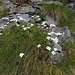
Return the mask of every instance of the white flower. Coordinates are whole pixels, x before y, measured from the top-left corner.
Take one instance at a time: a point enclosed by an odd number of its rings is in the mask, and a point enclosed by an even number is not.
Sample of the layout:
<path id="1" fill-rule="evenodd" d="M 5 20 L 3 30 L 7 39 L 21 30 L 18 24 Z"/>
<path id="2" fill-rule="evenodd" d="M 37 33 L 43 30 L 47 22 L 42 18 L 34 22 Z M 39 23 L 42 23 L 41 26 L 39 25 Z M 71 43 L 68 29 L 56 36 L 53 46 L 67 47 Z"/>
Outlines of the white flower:
<path id="1" fill-rule="evenodd" d="M 4 25 L 5 28 L 7 25 Z"/>
<path id="2" fill-rule="evenodd" d="M 50 40 L 52 38 L 49 36 L 47 36 L 47 40 Z"/>
<path id="3" fill-rule="evenodd" d="M 55 32 L 52 32 L 48 33 L 48 35 L 52 35 L 56 33 Z"/>
<path id="4" fill-rule="evenodd" d="M 59 41 L 59 40 L 56 36 L 55 38 L 51 38 L 51 40 L 57 44 Z"/>
<path id="5" fill-rule="evenodd" d="M 20 25 L 16 23 L 16 26 L 20 26 Z"/>
<path id="6" fill-rule="evenodd" d="M 41 16 L 38 15 L 35 17 L 39 18 Z"/>
<path id="7" fill-rule="evenodd" d="M 46 29 L 49 29 L 47 26 Z"/>
<path id="8" fill-rule="evenodd" d="M 59 39 L 56 37 L 55 36 L 54 42 L 57 43 L 59 42 Z"/>
<path id="9" fill-rule="evenodd" d="M 0 35 L 3 35 L 3 33 L 0 33 Z"/>
<path id="10" fill-rule="evenodd" d="M 30 25 L 31 27 L 35 25 L 33 24 Z"/>
<path id="11" fill-rule="evenodd" d="M 30 16 L 33 18 L 34 18 L 34 16 Z"/>
<path id="12" fill-rule="evenodd" d="M 44 25 L 48 22 L 45 21 L 43 21 L 41 25 Z"/>
<path id="13" fill-rule="evenodd" d="M 58 49 L 56 48 L 54 48 L 54 51 L 58 51 Z"/>
<path id="14" fill-rule="evenodd" d="M 49 46 L 47 46 L 46 49 L 50 51 L 51 51 L 51 47 Z"/>
<path id="15" fill-rule="evenodd" d="M 38 44 L 37 46 L 38 48 L 41 47 L 41 44 Z"/>
<path id="16" fill-rule="evenodd" d="M 24 27 L 23 30 L 27 30 L 27 27 Z"/>
<path id="17" fill-rule="evenodd" d="M 59 36 L 63 34 L 59 32 L 60 33 L 55 33 L 55 35 Z"/>
<path id="18" fill-rule="evenodd" d="M 44 25 L 45 28 L 47 25 Z"/>
<path id="19" fill-rule="evenodd" d="M 26 25 L 21 26 L 24 27 Z"/>
<path id="20" fill-rule="evenodd" d="M 27 27 L 27 29 L 30 29 L 30 27 Z"/>
<path id="21" fill-rule="evenodd" d="M 5 19 L 9 20 L 9 18 L 8 17 L 4 17 L 1 19 Z"/>
<path id="22" fill-rule="evenodd" d="M 18 16 L 20 16 L 20 14 L 15 14 Z"/>
<path id="23" fill-rule="evenodd" d="M 24 53 L 21 53 L 19 55 L 21 59 L 24 55 Z"/>
<path id="24" fill-rule="evenodd" d="M 38 18 L 38 21 L 42 20 L 40 19 L 42 18 Z"/>
<path id="25" fill-rule="evenodd" d="M 9 22 L 6 23 L 9 24 Z"/>
<path id="26" fill-rule="evenodd" d="M 13 22 L 17 22 L 19 20 L 15 19 L 12 19 L 9 21 Z"/>
<path id="27" fill-rule="evenodd" d="M 4 26 L 1 26 L 0 28 L 3 29 L 4 29 Z"/>
<path id="28" fill-rule="evenodd" d="M 54 55 L 57 53 L 54 51 L 50 52 Z"/>
<path id="29" fill-rule="evenodd" d="M 50 27 L 56 27 L 56 25 L 52 24 L 50 24 Z"/>

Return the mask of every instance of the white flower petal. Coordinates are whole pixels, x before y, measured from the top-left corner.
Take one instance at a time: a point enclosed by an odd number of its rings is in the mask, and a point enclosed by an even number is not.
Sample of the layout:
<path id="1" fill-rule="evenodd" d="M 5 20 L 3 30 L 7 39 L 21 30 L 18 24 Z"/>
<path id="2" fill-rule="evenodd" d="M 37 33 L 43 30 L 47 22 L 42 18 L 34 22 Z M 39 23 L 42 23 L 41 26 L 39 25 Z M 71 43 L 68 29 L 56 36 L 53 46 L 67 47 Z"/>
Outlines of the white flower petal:
<path id="1" fill-rule="evenodd" d="M 54 51 L 50 52 L 54 55 L 57 53 Z"/>
<path id="2" fill-rule="evenodd" d="M 3 33 L 0 33 L 0 35 L 3 35 Z"/>
<path id="3" fill-rule="evenodd" d="M 38 44 L 37 46 L 38 48 L 41 47 L 41 44 Z"/>
<path id="4" fill-rule="evenodd" d="M 26 25 L 21 26 L 24 27 Z"/>
<path id="5" fill-rule="evenodd" d="M 58 51 L 58 49 L 56 48 L 54 48 L 54 51 Z"/>
<path id="6" fill-rule="evenodd" d="M 31 27 L 35 25 L 33 24 L 30 25 Z"/>
<path id="7" fill-rule="evenodd" d="M 46 49 L 50 51 L 51 51 L 51 47 L 49 46 L 47 46 Z"/>
<path id="8" fill-rule="evenodd" d="M 21 59 L 24 55 L 24 53 L 21 53 L 19 55 Z"/>
<path id="9" fill-rule="evenodd" d="M 49 36 L 47 36 L 47 40 L 50 40 L 52 38 Z"/>

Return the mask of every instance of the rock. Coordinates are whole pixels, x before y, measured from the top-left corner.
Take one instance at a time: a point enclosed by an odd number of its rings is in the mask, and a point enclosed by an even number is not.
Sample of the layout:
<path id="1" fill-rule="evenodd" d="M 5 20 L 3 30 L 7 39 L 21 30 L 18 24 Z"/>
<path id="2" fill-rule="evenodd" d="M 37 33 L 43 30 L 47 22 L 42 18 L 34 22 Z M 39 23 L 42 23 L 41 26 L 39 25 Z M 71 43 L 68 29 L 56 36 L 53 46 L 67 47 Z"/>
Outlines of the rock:
<path id="1" fill-rule="evenodd" d="M 35 16 L 31 16 L 31 20 L 32 22 L 36 22 L 36 23 L 41 21 L 41 19 L 39 15 L 33 15 Z"/>
<path id="2" fill-rule="evenodd" d="M 66 26 L 62 28 L 61 31 L 65 33 L 64 36 L 65 38 L 69 38 L 70 36 L 70 31 L 68 27 Z"/>
<path id="3" fill-rule="evenodd" d="M 5 5 L 10 4 L 10 1 L 8 0 L 1 0 Z"/>
<path id="4" fill-rule="evenodd" d="M 9 10 L 8 14 L 18 13 L 17 12 L 16 6 L 12 3 L 9 3 L 7 6 L 7 7 Z"/>
<path id="5" fill-rule="evenodd" d="M 58 44 L 54 44 L 54 48 L 57 48 L 59 50 L 57 51 L 62 51 L 62 47 Z"/>
<path id="6" fill-rule="evenodd" d="M 75 31 L 73 31 L 72 34 L 73 37 L 75 37 Z"/>
<path id="7" fill-rule="evenodd" d="M 44 3 L 49 4 L 54 4 L 58 5 L 62 5 L 64 4 L 58 1 L 49 1 Z"/>
<path id="8" fill-rule="evenodd" d="M 55 31 L 57 33 L 62 33 L 62 35 L 57 38 L 59 38 L 59 42 L 61 42 L 61 43 L 66 41 L 71 37 L 69 28 L 66 26 L 62 28 L 56 28 Z"/>
<path id="9" fill-rule="evenodd" d="M 64 58 L 65 54 L 66 56 L 66 52 L 65 51 L 61 51 L 60 53 L 57 52 L 53 55 L 52 53 L 50 57 L 51 59 L 53 64 L 55 64 L 61 62 L 61 59 Z"/>
<path id="10" fill-rule="evenodd" d="M 8 17 L 4 17 L 0 19 L 0 25 L 7 25 L 9 21 L 9 18 Z"/>
<path id="11" fill-rule="evenodd" d="M 38 2 L 42 2 L 44 0 L 32 0 L 30 1 L 34 3 L 35 1 L 35 3 Z"/>
<path id="12" fill-rule="evenodd" d="M 13 9 L 9 9 L 11 10 L 7 13 L 10 14 L 16 14 L 17 13 L 17 9 L 15 8 L 11 8 Z"/>
<path id="13" fill-rule="evenodd" d="M 18 16 L 19 19 L 25 21 L 25 22 L 29 22 L 31 20 L 29 16 L 29 14 L 20 14 L 22 15 Z"/>
<path id="14" fill-rule="evenodd" d="M 35 9 L 31 6 L 27 6 L 29 7 L 23 7 L 18 10 L 19 15 L 20 14 L 25 13 L 23 14 L 28 13 L 30 12 L 33 13 L 35 12 Z"/>
<path id="15" fill-rule="evenodd" d="M 74 3 L 70 3 L 66 5 L 68 6 L 68 8 L 74 9 Z"/>

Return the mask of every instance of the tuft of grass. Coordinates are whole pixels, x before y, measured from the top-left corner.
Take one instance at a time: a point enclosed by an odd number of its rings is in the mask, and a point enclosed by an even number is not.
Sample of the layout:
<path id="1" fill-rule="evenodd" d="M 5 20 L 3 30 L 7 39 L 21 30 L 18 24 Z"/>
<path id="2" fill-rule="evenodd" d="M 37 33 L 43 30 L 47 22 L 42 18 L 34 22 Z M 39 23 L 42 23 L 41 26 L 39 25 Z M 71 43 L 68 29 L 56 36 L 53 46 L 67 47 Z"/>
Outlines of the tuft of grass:
<path id="1" fill-rule="evenodd" d="M 4 5 L 3 4 L 2 0 L 1 2 L 0 0 L 0 6 Z"/>
<path id="2" fill-rule="evenodd" d="M 7 12 L 10 10 L 8 8 L 3 5 L 3 6 L 0 7 L 0 18 L 7 14 Z"/>
<path id="3" fill-rule="evenodd" d="M 45 33 L 41 31 L 41 29 L 36 26 L 38 25 L 36 25 L 25 31 L 21 27 L 23 23 L 26 27 L 26 23 L 22 22 L 22 24 L 18 27 L 16 27 L 12 30 L 6 29 L 6 30 L 8 34 L 4 33 L 1 37 L 0 35 L 0 75 L 75 75 L 75 43 L 67 42 L 64 44 L 63 45 L 63 49 L 67 51 L 68 52 L 65 58 L 65 59 L 62 60 L 62 62 L 58 63 L 55 65 L 51 64 L 51 61 L 49 57 L 50 56 L 50 52 L 49 52 L 45 49 L 48 44 L 48 42 L 46 38 L 46 34 Z M 25 54 L 23 58 L 20 58 L 19 55 L 22 51 Z M 39 44 L 41 44 L 41 47 L 39 48 L 37 48 L 38 43 Z"/>
<path id="4" fill-rule="evenodd" d="M 46 16 L 48 13 L 48 15 L 52 13 L 51 12 L 56 14 L 59 18 L 58 25 L 59 27 L 68 26 L 71 31 L 75 30 L 75 11 L 74 10 L 70 10 L 66 5 L 62 5 L 50 4 L 43 4 L 42 6 L 44 11 L 46 12 Z"/>
<path id="5" fill-rule="evenodd" d="M 40 75 L 46 74 L 44 75 L 49 74 L 50 69 L 50 60 L 48 59 L 49 55 L 49 52 L 44 48 L 48 45 L 48 41 L 47 41 L 45 36 L 47 35 L 39 30 L 41 29 L 36 26 L 34 26 L 29 29 L 25 31 L 23 30 L 21 26 L 20 26 L 18 27 L 17 27 L 12 30 L 10 30 L 10 31 L 6 36 L 5 34 L 1 36 L 0 37 L 0 74 L 3 75 L 22 75 L 20 74 L 25 75 L 38 75 L 42 74 Z M 19 55 L 22 51 L 25 54 L 23 58 L 20 58 Z M 37 45 L 40 44 L 41 44 L 41 46 L 38 50 Z M 49 65 L 47 65 L 48 63 Z M 46 71 L 45 69 L 46 67 Z"/>
<path id="6" fill-rule="evenodd" d="M 67 51 L 67 54 L 65 58 L 62 62 L 63 63 L 59 63 L 54 66 L 54 68 L 56 75 L 71 75 L 75 75 L 75 43 L 73 43 L 69 41 L 69 42 L 64 43 L 63 45 L 63 49 Z M 57 73 L 57 71 L 58 71 L 58 72 Z M 59 74 L 59 73 L 60 73 L 61 74 Z"/>

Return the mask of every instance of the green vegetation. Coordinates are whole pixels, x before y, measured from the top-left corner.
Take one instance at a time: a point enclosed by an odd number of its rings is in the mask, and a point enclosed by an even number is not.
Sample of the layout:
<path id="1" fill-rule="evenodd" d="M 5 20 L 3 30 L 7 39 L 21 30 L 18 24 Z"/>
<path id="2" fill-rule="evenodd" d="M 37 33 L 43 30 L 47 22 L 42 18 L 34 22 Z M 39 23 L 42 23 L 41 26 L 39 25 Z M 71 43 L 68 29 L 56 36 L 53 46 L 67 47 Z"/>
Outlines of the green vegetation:
<path id="1" fill-rule="evenodd" d="M 62 61 L 60 63 L 54 64 L 51 63 L 50 54 L 50 52 L 46 50 L 46 46 L 49 45 L 49 41 L 46 38 L 46 33 L 42 30 L 40 29 L 42 28 L 38 28 L 37 25 L 34 26 L 29 29 L 25 30 L 25 32 L 22 28 L 22 24 L 23 25 L 27 26 L 25 22 L 23 20 L 21 24 L 18 28 L 16 25 L 14 29 L 9 29 L 11 28 L 7 26 L 4 30 L 3 33 L 3 35 L 0 35 L 0 75 L 75 75 L 75 43 L 69 42 L 71 41 L 66 42 L 61 46 L 63 46 L 63 50 L 66 50 L 67 54 L 63 60 L 62 58 Z M 62 27 L 66 25 L 71 29 L 69 30 L 75 30 L 75 24 L 74 26 L 75 21 L 74 16 L 75 18 L 75 11 L 70 10 L 65 6 L 61 6 L 53 4 L 49 5 L 50 4 L 43 4 L 43 8 L 46 13 L 50 14 L 50 12 L 56 12 L 56 13 L 59 17 L 59 22 L 58 26 Z M 9 10 L 5 7 L 1 7 L 0 12 L 0 17 L 4 16 L 8 11 Z M 23 58 L 20 58 L 19 55 L 20 53 L 24 53 L 25 54 Z M 42 20 L 44 20 L 44 15 L 40 14 L 39 15 L 41 16 Z M 38 43 L 39 44 L 41 44 L 41 47 L 39 48 L 37 48 Z M 52 46 L 51 43 L 50 46 Z"/>
<path id="2" fill-rule="evenodd" d="M 44 12 L 45 10 L 46 14 L 49 14 L 47 15 L 51 14 L 51 12 L 56 14 L 59 18 L 59 21 L 58 26 L 63 27 L 64 26 L 68 26 L 70 30 L 75 30 L 75 11 L 74 10 L 70 10 L 69 8 L 64 5 L 60 5 L 52 4 L 44 4 L 42 5 Z M 54 17 L 53 16 L 53 18 L 54 18 Z"/>
<path id="3" fill-rule="evenodd" d="M 0 37 L 0 75 L 44 75 L 49 74 L 51 66 L 50 65 L 50 59 L 49 61 L 48 57 L 50 53 L 44 48 L 48 45 L 48 41 L 47 41 L 45 36 L 47 35 L 45 33 L 41 31 L 41 29 L 36 26 L 34 26 L 29 29 L 25 31 L 23 30 L 21 26 L 20 27 L 16 27 L 12 30 L 11 31 L 10 29 L 8 34 L 8 29 L 6 29 L 5 33 L 1 36 Z M 19 55 L 22 51 L 25 54 L 23 58 L 21 59 L 19 56 Z M 37 46 L 39 44 L 43 45 L 38 49 Z"/>
<path id="4" fill-rule="evenodd" d="M 4 4 L 2 3 L 4 2 L 0 1 L 0 6 Z"/>
<path id="5" fill-rule="evenodd" d="M 0 1 L 0 18 L 4 16 L 5 14 L 6 16 L 6 13 L 10 10 L 2 3 L 4 2 Z"/>
<path id="6" fill-rule="evenodd" d="M 65 49 L 67 52 L 67 54 L 65 58 L 62 62 L 63 63 L 60 63 L 54 66 L 55 74 L 58 75 L 75 75 L 75 43 L 69 42 L 65 42 L 67 43 L 63 44 L 64 51 Z"/>
<path id="7" fill-rule="evenodd" d="M 45 49 L 46 46 L 50 44 L 47 43 L 50 43 L 46 40 L 46 36 L 45 32 L 41 31 L 41 29 L 36 26 L 38 25 L 36 25 L 25 31 L 21 27 L 23 23 L 24 25 L 24 22 L 22 22 L 21 26 L 17 27 L 13 28 L 15 29 L 10 30 L 9 27 L 6 28 L 3 34 L 3 35 L 0 36 L 0 75 L 75 75 L 75 53 L 74 48 L 75 50 L 75 44 L 70 42 L 65 42 L 67 43 L 63 44 L 64 51 L 65 49 L 68 53 L 68 55 L 66 55 L 65 59 L 62 60 L 62 62 L 58 63 L 55 65 L 51 64 L 51 61 L 49 57 L 50 56 L 50 52 Z M 22 51 L 25 54 L 23 58 L 20 58 L 19 55 Z M 41 47 L 39 48 L 37 48 L 38 43 L 39 44 L 41 44 Z"/>
<path id="8" fill-rule="evenodd" d="M 2 6 L 0 6 L 0 18 L 5 15 L 6 15 L 6 13 L 10 10 L 4 5 Z"/>

